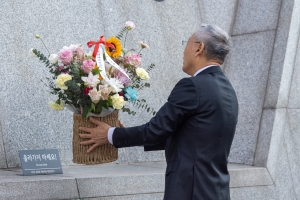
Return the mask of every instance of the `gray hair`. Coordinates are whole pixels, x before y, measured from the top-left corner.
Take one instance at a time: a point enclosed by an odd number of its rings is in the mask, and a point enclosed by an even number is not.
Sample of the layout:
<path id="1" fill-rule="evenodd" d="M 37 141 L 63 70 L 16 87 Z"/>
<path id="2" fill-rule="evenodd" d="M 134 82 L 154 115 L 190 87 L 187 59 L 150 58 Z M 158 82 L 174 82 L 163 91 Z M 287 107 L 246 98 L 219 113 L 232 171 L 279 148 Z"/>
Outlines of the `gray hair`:
<path id="1" fill-rule="evenodd" d="M 209 60 L 213 59 L 216 60 L 220 61 L 223 63 L 225 59 L 225 58 L 228 53 L 230 49 L 229 44 L 229 35 L 223 30 L 217 26 L 213 25 L 206 24 L 202 24 L 200 28 L 200 29 L 195 32 L 195 37 L 197 41 L 205 43 L 204 44 L 204 48 L 206 52 L 206 59 Z"/>

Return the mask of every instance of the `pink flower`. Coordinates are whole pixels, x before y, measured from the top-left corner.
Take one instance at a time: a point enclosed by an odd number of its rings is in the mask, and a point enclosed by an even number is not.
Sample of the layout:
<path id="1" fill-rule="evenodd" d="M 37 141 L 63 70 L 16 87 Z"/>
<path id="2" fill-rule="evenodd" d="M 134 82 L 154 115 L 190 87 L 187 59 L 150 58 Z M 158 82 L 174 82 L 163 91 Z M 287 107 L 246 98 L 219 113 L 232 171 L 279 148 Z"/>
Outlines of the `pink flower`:
<path id="1" fill-rule="evenodd" d="M 82 70 L 87 74 L 89 74 L 92 70 L 94 68 L 95 62 L 93 60 L 89 59 L 88 60 L 84 60 L 83 63 Z"/>
<path id="2" fill-rule="evenodd" d="M 133 30 L 135 28 L 135 24 L 131 21 L 127 21 L 125 24 L 125 27 L 129 30 Z"/>
<path id="3" fill-rule="evenodd" d="M 135 53 L 132 53 L 124 57 L 125 58 L 125 62 L 135 67 L 139 66 L 140 64 L 141 66 L 141 59 L 140 55 Z"/>
<path id="4" fill-rule="evenodd" d="M 69 47 L 65 47 L 67 48 L 71 51 L 73 52 L 74 51 L 80 46 L 78 45 L 71 44 Z"/>
<path id="5" fill-rule="evenodd" d="M 74 51 L 75 52 L 78 59 L 83 60 L 84 56 L 84 51 L 82 47 L 78 46 Z"/>
<path id="6" fill-rule="evenodd" d="M 72 62 L 73 58 L 73 52 L 67 48 L 64 47 L 64 48 L 59 51 L 58 56 L 59 54 L 59 59 L 61 60 L 63 64 L 68 64 Z"/>

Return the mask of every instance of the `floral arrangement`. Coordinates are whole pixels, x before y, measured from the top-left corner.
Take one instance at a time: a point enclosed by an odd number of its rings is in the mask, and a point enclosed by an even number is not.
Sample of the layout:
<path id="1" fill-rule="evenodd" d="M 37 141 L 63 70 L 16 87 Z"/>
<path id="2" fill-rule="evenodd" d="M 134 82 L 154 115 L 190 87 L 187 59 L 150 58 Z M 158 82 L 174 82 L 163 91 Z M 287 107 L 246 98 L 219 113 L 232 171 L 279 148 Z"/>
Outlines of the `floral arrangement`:
<path id="1" fill-rule="evenodd" d="M 128 101 L 139 108 L 141 107 L 155 116 L 155 111 L 147 105 L 145 99 L 138 99 L 138 91 L 146 87 L 150 87 L 148 72 L 155 66 L 152 63 L 146 70 L 141 67 L 142 61 L 141 51 L 144 49 L 150 49 L 148 45 L 139 41 L 139 50 L 138 52 L 133 49 L 127 50 L 125 47 L 128 33 L 135 28 L 135 23 L 128 21 L 118 35 L 110 37 L 106 40 L 102 35 L 99 41 L 90 41 L 86 44 L 89 48 L 94 47 L 93 52 L 85 53 L 81 45 L 75 45 L 65 46 L 57 53 L 51 55 L 39 34 L 34 36 L 41 41 L 50 55 L 46 56 L 36 49 L 30 49 L 31 54 L 38 57 L 40 61 L 45 64 L 52 76 L 47 78 L 46 84 L 50 89 L 50 93 L 57 96 L 56 102 L 49 102 L 49 106 L 55 110 L 62 110 L 66 107 L 76 113 L 82 113 L 82 117 L 97 116 L 104 116 L 117 109 L 134 115 L 136 113 L 125 106 Z M 122 39 L 125 34 L 125 36 L 122 44 Z"/>

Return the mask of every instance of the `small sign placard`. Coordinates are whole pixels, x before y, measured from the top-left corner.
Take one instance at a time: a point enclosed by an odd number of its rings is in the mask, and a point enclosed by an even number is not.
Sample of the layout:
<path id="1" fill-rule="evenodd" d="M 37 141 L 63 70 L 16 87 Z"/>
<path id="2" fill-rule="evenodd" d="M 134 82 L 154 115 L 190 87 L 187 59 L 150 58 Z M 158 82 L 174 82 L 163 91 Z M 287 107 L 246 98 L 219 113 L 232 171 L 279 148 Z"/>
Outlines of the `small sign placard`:
<path id="1" fill-rule="evenodd" d="M 31 175 L 52 174 L 61 174 L 63 173 L 58 151 L 57 149 L 45 149 L 41 150 L 19 150 L 19 154 L 22 166 L 23 174 L 24 175 Z"/>

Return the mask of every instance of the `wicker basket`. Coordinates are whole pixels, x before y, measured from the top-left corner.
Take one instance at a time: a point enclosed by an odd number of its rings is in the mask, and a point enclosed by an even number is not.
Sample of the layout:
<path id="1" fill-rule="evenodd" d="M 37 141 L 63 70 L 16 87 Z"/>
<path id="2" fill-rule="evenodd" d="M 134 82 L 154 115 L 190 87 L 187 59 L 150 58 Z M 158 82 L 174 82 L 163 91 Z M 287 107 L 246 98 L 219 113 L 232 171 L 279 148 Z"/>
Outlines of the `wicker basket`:
<path id="1" fill-rule="evenodd" d="M 118 159 L 118 150 L 115 148 L 110 144 L 106 144 L 98 147 L 88 154 L 87 151 L 92 145 L 81 145 L 80 142 L 82 141 L 89 140 L 78 137 L 80 133 L 88 133 L 83 131 L 79 130 L 79 127 L 96 127 L 96 125 L 92 123 L 89 119 L 84 118 L 83 119 L 81 114 L 73 114 L 74 123 L 73 126 L 73 161 L 74 163 L 90 165 L 94 164 L 98 164 L 112 162 Z M 111 126 L 115 127 L 119 127 L 118 120 L 118 111 L 114 111 L 114 112 L 104 117 L 93 117 L 96 119 L 104 122 Z"/>

